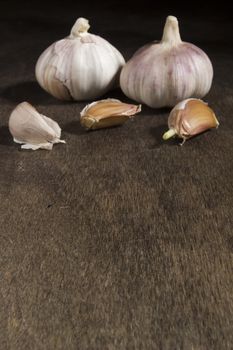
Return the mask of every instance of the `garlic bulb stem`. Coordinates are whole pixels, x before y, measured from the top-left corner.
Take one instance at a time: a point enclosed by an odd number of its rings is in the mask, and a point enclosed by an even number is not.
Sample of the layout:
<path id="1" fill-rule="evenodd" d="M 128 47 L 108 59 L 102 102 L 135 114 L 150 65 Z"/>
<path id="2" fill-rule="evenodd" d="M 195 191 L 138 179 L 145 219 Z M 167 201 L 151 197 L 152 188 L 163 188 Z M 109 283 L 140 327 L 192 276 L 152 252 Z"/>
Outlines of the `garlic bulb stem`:
<path id="1" fill-rule="evenodd" d="M 90 27 L 89 22 L 87 19 L 81 17 L 80 19 L 79 17 L 73 26 L 71 30 L 70 37 L 70 38 L 74 38 L 82 36 L 82 35 L 87 33 Z"/>
<path id="2" fill-rule="evenodd" d="M 163 138 L 165 140 L 167 140 L 172 137 L 176 135 L 176 130 L 172 128 L 170 129 L 166 132 L 164 133 Z"/>
<path id="3" fill-rule="evenodd" d="M 165 27 L 164 26 L 163 36 L 161 42 L 162 43 L 171 46 L 175 46 L 181 43 L 182 43 L 182 41 L 180 35 L 178 21 L 176 17 L 172 16 L 168 16 L 166 20 Z"/>

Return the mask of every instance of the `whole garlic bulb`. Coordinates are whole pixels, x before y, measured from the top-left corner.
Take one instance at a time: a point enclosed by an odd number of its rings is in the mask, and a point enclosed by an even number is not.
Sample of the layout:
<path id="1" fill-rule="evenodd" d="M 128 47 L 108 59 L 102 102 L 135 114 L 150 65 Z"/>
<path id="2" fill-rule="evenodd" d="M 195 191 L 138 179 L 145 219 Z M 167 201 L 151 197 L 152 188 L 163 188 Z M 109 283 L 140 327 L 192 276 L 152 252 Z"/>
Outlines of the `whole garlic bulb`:
<path id="1" fill-rule="evenodd" d="M 120 52 L 107 41 L 99 36 L 88 33 L 89 25 L 88 21 L 84 18 L 79 18 L 74 25 L 69 36 L 54 43 L 43 52 L 39 58 L 36 65 L 36 77 L 41 87 L 55 97 L 62 100 L 86 100 L 98 97 L 115 87 L 119 84 L 119 77 L 120 71 L 125 62 L 123 57 Z"/>
<path id="2" fill-rule="evenodd" d="M 211 87 L 213 76 L 213 70 L 212 65 L 207 55 L 199 48 L 190 43 L 182 42 L 180 36 L 177 18 L 173 16 L 168 16 L 165 25 L 162 40 L 159 42 L 153 42 L 139 49 L 123 68 L 120 77 L 120 84 L 123 91 L 127 96 L 139 102 L 144 103 L 151 107 L 164 107 L 173 106 L 180 101 L 190 97 L 200 98 L 206 95 Z"/>

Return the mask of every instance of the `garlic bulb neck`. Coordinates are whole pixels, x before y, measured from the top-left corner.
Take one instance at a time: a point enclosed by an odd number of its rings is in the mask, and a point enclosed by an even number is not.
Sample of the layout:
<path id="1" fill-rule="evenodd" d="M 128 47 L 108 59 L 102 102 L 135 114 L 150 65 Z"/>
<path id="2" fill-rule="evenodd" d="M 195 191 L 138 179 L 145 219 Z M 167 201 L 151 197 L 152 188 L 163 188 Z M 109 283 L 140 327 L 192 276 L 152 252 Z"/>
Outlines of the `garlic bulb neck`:
<path id="1" fill-rule="evenodd" d="M 77 19 L 77 20 L 73 26 L 71 30 L 70 37 L 70 38 L 74 38 L 82 36 L 82 35 L 87 33 L 90 27 L 89 22 L 87 19 L 81 17 Z"/>
<path id="2" fill-rule="evenodd" d="M 162 43 L 171 46 L 175 46 L 181 43 L 182 43 L 182 41 L 180 35 L 178 21 L 176 17 L 172 16 L 168 16 L 166 20 L 165 27 L 164 26 L 163 36 L 161 42 Z"/>

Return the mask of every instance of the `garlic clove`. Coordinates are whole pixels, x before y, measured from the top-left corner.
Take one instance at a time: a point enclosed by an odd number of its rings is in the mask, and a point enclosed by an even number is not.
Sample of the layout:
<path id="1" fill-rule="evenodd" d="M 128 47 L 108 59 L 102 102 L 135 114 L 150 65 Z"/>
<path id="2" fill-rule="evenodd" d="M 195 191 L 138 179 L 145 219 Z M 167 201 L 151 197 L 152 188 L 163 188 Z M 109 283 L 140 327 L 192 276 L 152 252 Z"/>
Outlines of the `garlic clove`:
<path id="1" fill-rule="evenodd" d="M 141 105 L 136 105 L 124 103 L 119 100 L 115 99 L 106 99 L 104 100 L 97 101 L 87 105 L 80 113 L 81 118 L 80 119 L 81 125 L 89 129 L 97 129 L 110 127 L 123 124 L 127 120 L 133 116 L 141 111 Z"/>
<path id="2" fill-rule="evenodd" d="M 53 144 L 58 143 L 65 143 L 65 140 L 60 140 L 61 134 L 61 129 L 57 123 L 51 119 L 43 115 L 38 113 L 34 107 L 27 102 L 23 102 L 16 106 L 16 108 L 12 112 L 9 119 L 9 129 L 13 137 L 14 142 L 22 144 L 21 149 L 31 149 L 35 150 L 40 148 L 50 150 L 53 148 Z"/>
<path id="3" fill-rule="evenodd" d="M 212 128 L 216 128 L 220 125 L 212 109 L 203 101 L 198 99 L 190 98 L 179 103 L 173 108 L 169 115 L 168 122 L 169 130 L 163 134 L 163 139 L 166 140 L 174 136 L 177 136 L 183 139 L 183 143 L 189 138 L 205 131 Z"/>

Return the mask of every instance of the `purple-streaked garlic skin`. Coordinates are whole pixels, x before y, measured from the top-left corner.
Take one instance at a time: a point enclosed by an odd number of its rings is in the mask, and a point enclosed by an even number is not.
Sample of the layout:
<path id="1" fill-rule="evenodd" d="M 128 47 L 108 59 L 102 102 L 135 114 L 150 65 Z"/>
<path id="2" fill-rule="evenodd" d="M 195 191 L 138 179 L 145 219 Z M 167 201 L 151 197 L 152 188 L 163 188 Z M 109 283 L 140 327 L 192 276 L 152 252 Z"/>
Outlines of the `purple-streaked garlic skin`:
<path id="1" fill-rule="evenodd" d="M 186 42 L 182 42 L 180 38 L 177 19 L 172 16 L 168 16 L 165 26 L 163 37 L 160 42 L 153 42 L 139 49 L 123 68 L 120 77 L 120 84 L 123 91 L 127 96 L 141 103 L 144 103 L 151 107 L 157 108 L 162 107 L 171 107 L 175 105 L 179 102 L 190 97 L 201 98 L 207 94 L 211 87 L 213 76 L 213 70 L 212 65 L 207 55 L 199 48 L 192 44 Z"/>
<path id="2" fill-rule="evenodd" d="M 37 62 L 35 72 L 37 80 L 42 88 L 55 97 L 62 100 L 89 100 L 100 96 L 119 85 L 119 77 L 121 69 L 125 62 L 121 53 L 106 40 L 94 34 L 88 33 L 89 25 L 87 20 L 83 18 L 79 18 L 73 27 L 69 36 L 50 45 L 40 56 Z"/>
<path id="3" fill-rule="evenodd" d="M 179 103 L 173 108 L 169 115 L 168 122 L 169 131 L 164 134 L 163 137 L 165 140 L 173 136 L 177 136 L 185 141 L 187 139 L 191 137 L 201 133 L 209 129 L 218 127 L 219 123 L 213 111 L 206 103 L 201 100 L 193 98 L 190 98 Z"/>

